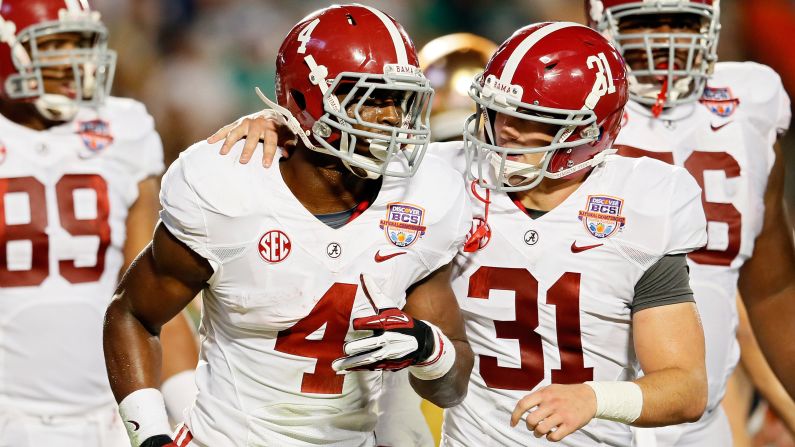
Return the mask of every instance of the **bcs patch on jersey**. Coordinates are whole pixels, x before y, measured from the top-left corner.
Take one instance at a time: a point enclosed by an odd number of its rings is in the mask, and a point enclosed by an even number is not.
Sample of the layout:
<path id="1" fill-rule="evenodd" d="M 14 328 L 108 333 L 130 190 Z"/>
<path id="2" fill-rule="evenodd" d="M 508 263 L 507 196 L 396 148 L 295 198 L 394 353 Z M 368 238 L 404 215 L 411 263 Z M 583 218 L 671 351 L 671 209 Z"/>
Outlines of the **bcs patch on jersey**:
<path id="1" fill-rule="evenodd" d="M 727 117 L 731 116 L 739 105 L 739 99 L 733 96 L 731 89 L 727 87 L 721 88 L 706 87 L 702 96 L 699 102 L 707 107 L 710 112 L 721 117 Z"/>
<path id="2" fill-rule="evenodd" d="M 625 217 L 621 216 L 621 212 L 623 205 L 623 199 L 606 196 L 588 196 L 586 209 L 579 211 L 579 218 L 583 223 L 586 229 L 594 236 L 601 239 L 609 237 L 624 227 L 626 221 Z"/>
<path id="3" fill-rule="evenodd" d="M 78 133 L 81 137 L 86 148 L 93 152 L 98 152 L 104 149 L 108 146 L 113 143 L 114 139 L 110 132 L 109 124 L 107 121 L 96 119 L 98 120 L 82 121 L 78 123 Z"/>
<path id="4" fill-rule="evenodd" d="M 263 260 L 269 263 L 277 263 L 286 259 L 291 252 L 291 242 L 288 236 L 283 232 L 279 230 L 271 230 L 264 234 L 259 241 L 258 246 L 258 250 L 260 255 Z"/>
<path id="5" fill-rule="evenodd" d="M 379 227 L 384 229 L 386 235 L 390 242 L 396 246 L 402 248 L 409 246 L 425 234 L 427 228 L 423 225 L 425 212 L 423 208 L 410 204 L 397 202 L 387 204 L 386 218 L 380 221 Z"/>

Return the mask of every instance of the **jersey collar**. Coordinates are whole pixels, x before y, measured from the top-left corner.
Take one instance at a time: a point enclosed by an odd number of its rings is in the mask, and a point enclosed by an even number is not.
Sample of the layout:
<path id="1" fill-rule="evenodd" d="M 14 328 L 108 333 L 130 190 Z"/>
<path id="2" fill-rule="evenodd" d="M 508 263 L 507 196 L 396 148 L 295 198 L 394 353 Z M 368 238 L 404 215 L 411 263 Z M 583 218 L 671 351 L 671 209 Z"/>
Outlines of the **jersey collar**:
<path id="1" fill-rule="evenodd" d="M 686 119 L 693 115 L 695 111 L 697 103 L 693 102 L 665 109 L 657 119 L 665 121 L 678 121 Z M 631 100 L 629 100 L 626 107 L 632 112 L 650 118 L 654 118 L 650 108 Z"/>

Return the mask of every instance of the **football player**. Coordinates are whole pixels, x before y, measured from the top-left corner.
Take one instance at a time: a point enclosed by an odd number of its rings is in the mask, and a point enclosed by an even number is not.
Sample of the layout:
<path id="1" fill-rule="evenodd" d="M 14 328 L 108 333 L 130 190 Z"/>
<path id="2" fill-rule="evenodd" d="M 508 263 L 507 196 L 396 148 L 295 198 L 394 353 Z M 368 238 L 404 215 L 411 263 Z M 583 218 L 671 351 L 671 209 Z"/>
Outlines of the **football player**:
<path id="1" fill-rule="evenodd" d="M 630 445 L 631 435 L 628 425 L 657 426 L 698 420 L 704 409 L 707 396 L 702 332 L 689 284 L 685 254 L 706 243 L 705 221 L 698 185 L 685 170 L 652 159 L 634 159 L 612 155 L 611 146 L 619 129 L 628 95 L 624 60 L 605 38 L 585 26 L 566 22 L 536 24 L 520 29 L 497 50 L 482 75 L 473 82 L 470 94 L 479 107 L 466 126 L 464 143 L 440 144 L 433 149 L 472 181 L 467 187 L 475 215 L 467 243 L 454 261 L 453 284 L 476 358 L 468 395 L 462 404 L 446 410 L 442 445 L 543 445 L 562 440 L 564 445 Z M 229 131 L 227 145 L 247 132 L 250 139 L 264 139 L 272 147 L 279 128 L 277 119 L 246 119 L 214 136 L 215 140 Z M 640 363 L 647 375 L 635 378 L 634 365 Z"/>
<path id="2" fill-rule="evenodd" d="M 106 376 L 100 338 L 104 311 L 121 272 L 149 241 L 157 218 L 157 177 L 163 168 L 161 143 L 150 116 L 138 101 L 108 96 L 115 64 L 115 53 L 106 48 L 107 31 L 96 12 L 83 0 L 2 0 L 0 8 L 0 234 L 0 385 L 0 446 L 129 446 Z M 197 342 L 188 321 L 180 317 L 169 324 L 163 389 L 173 418 L 178 418 L 195 394 L 192 375 L 197 359 Z"/>
<path id="3" fill-rule="evenodd" d="M 375 446 L 376 400 L 383 370 L 409 369 L 415 392 L 443 408 L 459 403 L 465 396 L 473 360 L 450 282 L 450 262 L 467 235 L 471 214 L 461 176 L 434 156 L 423 157 L 429 141 L 428 108 L 433 92 L 418 66 L 415 48 L 400 24 L 379 10 L 361 5 L 334 6 L 313 12 L 294 27 L 283 42 L 277 58 L 276 103 L 259 95 L 283 116 L 296 141 L 289 157 L 267 172 L 253 164 L 241 169 L 233 159 L 219 156 L 218 147 L 202 142 L 185 151 L 166 173 L 161 187 L 162 218 L 151 244 L 126 273 L 106 314 L 105 345 L 109 376 L 124 419 L 136 422 L 129 433 L 134 446 L 326 445 Z M 202 355 L 197 371 L 198 397 L 184 424 L 172 439 L 156 388 L 159 374 L 157 331 L 199 292 L 203 290 Z"/>
<path id="4" fill-rule="evenodd" d="M 739 287 L 761 346 L 771 355 L 771 362 L 783 379 L 793 376 L 795 354 L 786 334 L 795 313 L 795 267 L 791 231 L 783 207 L 784 163 L 777 139 L 790 125 L 790 102 L 778 75 L 771 68 L 751 62 L 717 62 L 720 0 L 663 0 L 652 3 L 629 0 L 590 0 L 585 3 L 590 25 L 610 38 L 627 61 L 629 69 L 630 99 L 617 145 L 620 154 L 633 157 L 647 156 L 686 168 L 699 183 L 708 224 L 708 245 L 688 255 L 692 286 L 705 330 L 709 396 L 707 411 L 698 423 L 656 431 L 657 445 L 732 445 L 728 422 L 720 405 L 728 379 L 738 361 L 736 292 Z M 795 382 L 789 381 L 790 392 L 795 391 Z"/>

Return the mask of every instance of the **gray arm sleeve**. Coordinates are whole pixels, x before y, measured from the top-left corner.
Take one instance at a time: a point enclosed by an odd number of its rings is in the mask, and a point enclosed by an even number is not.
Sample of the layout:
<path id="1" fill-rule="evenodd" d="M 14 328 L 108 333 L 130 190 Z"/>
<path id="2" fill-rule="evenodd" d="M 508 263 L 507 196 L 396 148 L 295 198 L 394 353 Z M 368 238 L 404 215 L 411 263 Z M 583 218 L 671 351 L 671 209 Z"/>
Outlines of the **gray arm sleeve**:
<path id="1" fill-rule="evenodd" d="M 689 270 L 686 260 L 685 254 L 665 255 L 649 268 L 637 282 L 634 289 L 635 293 L 631 308 L 633 314 L 638 311 L 648 308 L 694 301 L 692 290 L 689 285 Z"/>

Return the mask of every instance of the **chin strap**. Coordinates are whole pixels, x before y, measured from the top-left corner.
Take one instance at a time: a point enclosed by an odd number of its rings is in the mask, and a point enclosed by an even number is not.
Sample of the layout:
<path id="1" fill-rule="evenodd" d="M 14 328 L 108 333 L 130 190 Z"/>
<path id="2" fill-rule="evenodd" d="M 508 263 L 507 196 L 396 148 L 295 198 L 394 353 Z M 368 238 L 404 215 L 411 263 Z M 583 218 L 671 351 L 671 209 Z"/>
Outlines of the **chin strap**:
<path id="1" fill-rule="evenodd" d="M 49 94 L 44 94 L 35 100 L 34 104 L 38 112 L 45 118 L 52 121 L 71 121 L 76 115 L 78 111 L 78 106 L 75 101 L 63 95 Z"/>
<path id="2" fill-rule="evenodd" d="M 541 170 L 535 165 L 509 160 L 506 158 L 504 162 L 504 168 L 502 174 L 506 183 L 511 177 L 522 177 L 526 179 L 522 184 L 532 181 L 537 178 Z M 498 174 L 502 163 L 503 157 L 494 152 L 490 152 L 487 156 L 491 165 Z M 549 154 L 544 154 L 545 159 Z M 543 158 L 539 164 L 543 164 Z"/>
<path id="3" fill-rule="evenodd" d="M 602 163 L 607 156 L 617 153 L 617 149 L 607 149 L 598 153 L 592 158 L 583 162 L 566 169 L 553 173 L 546 172 L 545 177 L 554 179 L 558 179 L 569 175 L 580 170 L 595 166 Z"/>
<path id="4" fill-rule="evenodd" d="M 292 132 L 301 139 L 304 144 L 309 148 L 317 151 L 321 151 L 319 147 L 318 149 L 310 140 L 307 133 L 302 128 L 300 124 L 288 109 L 285 108 L 272 101 L 257 87 L 255 88 L 256 93 L 265 104 L 280 115 L 284 119 L 284 123 L 288 128 Z"/>

